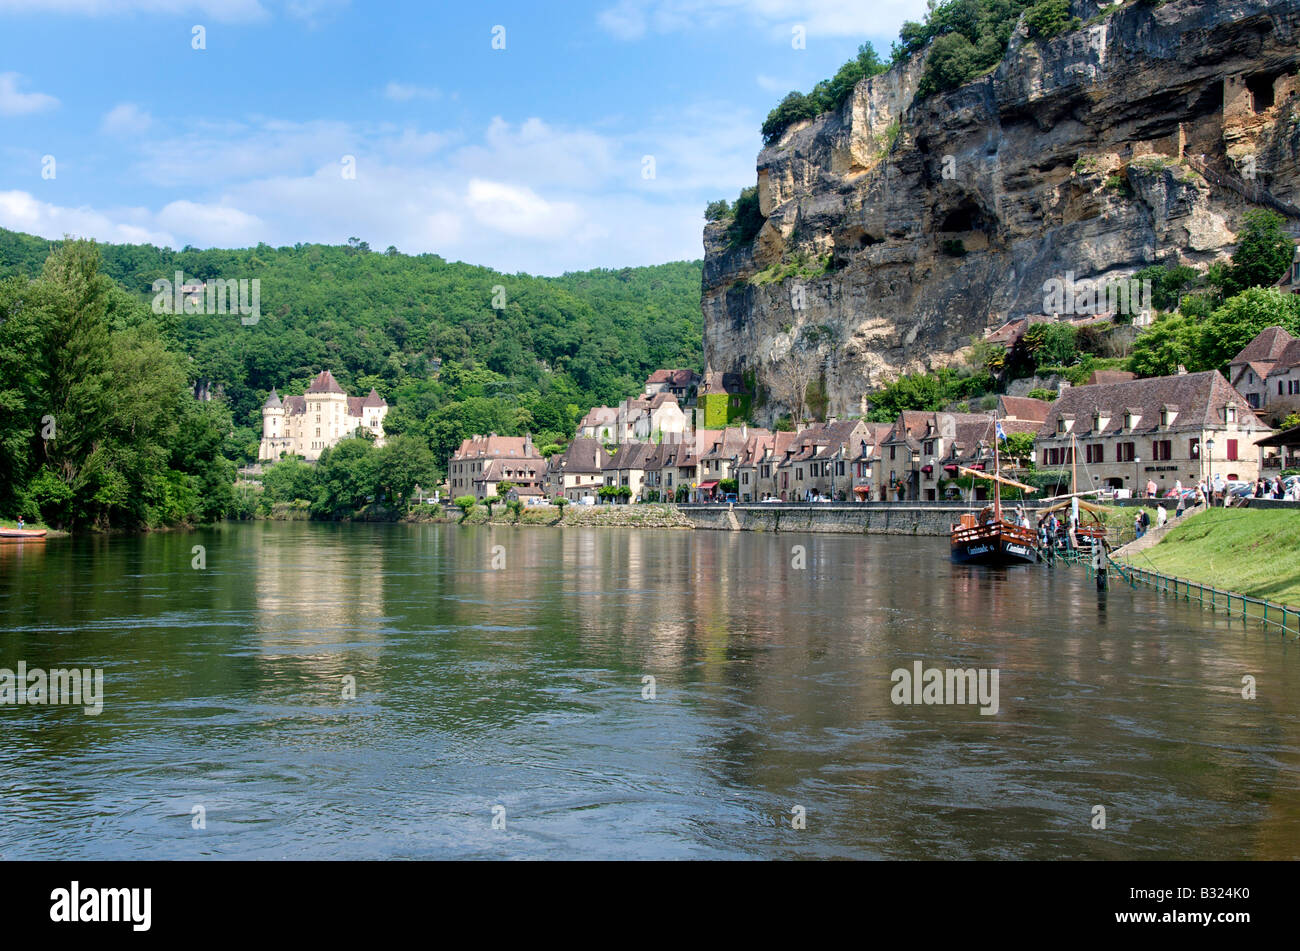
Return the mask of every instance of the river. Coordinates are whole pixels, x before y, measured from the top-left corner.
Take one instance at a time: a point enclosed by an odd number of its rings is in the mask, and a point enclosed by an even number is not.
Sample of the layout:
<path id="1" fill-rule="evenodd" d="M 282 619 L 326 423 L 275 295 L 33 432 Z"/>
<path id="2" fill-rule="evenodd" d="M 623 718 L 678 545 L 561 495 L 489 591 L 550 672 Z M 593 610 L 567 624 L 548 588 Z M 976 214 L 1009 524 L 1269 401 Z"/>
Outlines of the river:
<path id="1" fill-rule="evenodd" d="M 1300 858 L 1300 650 L 1296 643 L 1143 589 L 1099 592 L 1081 568 L 988 570 L 950 565 L 944 539 L 674 531 L 266 522 L 135 537 L 86 537 L 0 548 L 0 668 L 103 668 L 103 710 L 96 717 L 75 706 L 0 705 L 0 857 L 13 858 Z M 967 704 L 894 704 L 891 675 L 922 666 L 997 671 L 998 712 Z M 1255 677 L 1255 699 L 1242 698 L 1243 676 Z"/>

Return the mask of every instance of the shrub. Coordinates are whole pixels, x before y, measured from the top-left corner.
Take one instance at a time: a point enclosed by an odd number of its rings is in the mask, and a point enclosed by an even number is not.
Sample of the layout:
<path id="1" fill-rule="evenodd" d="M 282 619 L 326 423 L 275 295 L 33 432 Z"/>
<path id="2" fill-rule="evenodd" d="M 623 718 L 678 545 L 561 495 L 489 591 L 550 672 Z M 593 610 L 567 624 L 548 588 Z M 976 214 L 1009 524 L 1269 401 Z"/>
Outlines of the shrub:
<path id="1" fill-rule="evenodd" d="M 1044 388 L 1035 388 L 1028 391 L 1027 396 L 1030 398 L 1042 400 L 1050 402 L 1055 401 L 1058 395 L 1056 391 Z"/>
<path id="2" fill-rule="evenodd" d="M 942 242 L 941 247 L 944 254 L 953 257 L 964 257 L 967 253 L 964 243 L 961 239 L 947 239 Z"/>
<path id="3" fill-rule="evenodd" d="M 465 495 L 454 499 L 454 505 L 460 509 L 463 515 L 468 516 L 476 504 L 476 500 L 473 496 Z"/>
<path id="4" fill-rule="evenodd" d="M 1076 29 L 1080 24 L 1080 20 L 1070 15 L 1069 0 L 1041 0 L 1028 9 L 1025 14 L 1025 21 L 1031 38 L 1049 39 L 1067 30 Z"/>
<path id="5" fill-rule="evenodd" d="M 727 230 L 730 245 L 734 247 L 750 243 L 757 235 L 765 220 L 761 212 L 756 186 L 750 186 L 741 192 L 733 207 L 733 219 Z"/>

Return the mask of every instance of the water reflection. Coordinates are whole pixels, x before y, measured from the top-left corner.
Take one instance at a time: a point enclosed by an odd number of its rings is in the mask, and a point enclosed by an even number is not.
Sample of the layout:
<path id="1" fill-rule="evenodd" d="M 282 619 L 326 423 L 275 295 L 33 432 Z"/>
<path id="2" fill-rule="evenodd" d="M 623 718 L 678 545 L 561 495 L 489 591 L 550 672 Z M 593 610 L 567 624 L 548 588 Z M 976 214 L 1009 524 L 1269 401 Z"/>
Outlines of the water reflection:
<path id="1" fill-rule="evenodd" d="M 0 831 L 4 855 L 164 856 L 1087 857 L 1296 857 L 1300 853 L 1299 708 L 1295 645 L 1168 598 L 1115 585 L 1101 593 L 1079 568 L 975 570 L 950 565 L 942 539 L 528 528 L 267 523 L 148 537 L 51 541 L 43 556 L 0 561 L 0 664 L 104 666 L 109 697 L 99 719 L 65 709 L 0 707 L 8 742 L 0 753 Z M 922 663 L 999 670 L 1000 713 L 982 718 L 973 707 L 892 705 L 891 670 Z M 209 829 L 198 835 L 188 824 L 192 804 L 206 804 Z M 1106 804 L 1111 827 L 1104 835 L 1089 826 L 1093 804 Z M 491 807 L 507 806 L 510 832 L 491 831 Z M 1258 699 L 1241 699 L 1241 676 L 1258 678 Z M 808 829 L 789 828 L 792 806 L 807 809 Z M 207 570 L 190 568 L 194 544 L 205 545 Z M 655 678 L 656 699 L 642 699 L 643 677 Z M 355 678 L 356 699 L 343 698 L 344 677 Z"/>

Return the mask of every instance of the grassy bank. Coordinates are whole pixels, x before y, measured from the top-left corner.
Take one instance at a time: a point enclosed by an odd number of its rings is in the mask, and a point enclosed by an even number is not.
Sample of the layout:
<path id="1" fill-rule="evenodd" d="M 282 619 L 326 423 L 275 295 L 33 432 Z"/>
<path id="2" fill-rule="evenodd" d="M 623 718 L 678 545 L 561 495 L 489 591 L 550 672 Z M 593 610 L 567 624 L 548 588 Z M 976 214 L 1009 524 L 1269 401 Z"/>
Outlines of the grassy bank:
<path id="1" fill-rule="evenodd" d="M 52 528 L 44 523 L 39 522 L 25 522 L 24 528 L 30 530 L 45 530 L 49 537 L 64 537 L 68 536 L 68 532 Z M 0 527 L 14 529 L 18 528 L 16 520 L 6 519 L 0 519 Z"/>
<path id="2" fill-rule="evenodd" d="M 1300 564 L 1295 557 L 1300 545 L 1300 511 L 1214 509 L 1183 525 L 1174 526 L 1160 543 L 1134 556 L 1131 564 L 1232 592 L 1300 607 Z"/>

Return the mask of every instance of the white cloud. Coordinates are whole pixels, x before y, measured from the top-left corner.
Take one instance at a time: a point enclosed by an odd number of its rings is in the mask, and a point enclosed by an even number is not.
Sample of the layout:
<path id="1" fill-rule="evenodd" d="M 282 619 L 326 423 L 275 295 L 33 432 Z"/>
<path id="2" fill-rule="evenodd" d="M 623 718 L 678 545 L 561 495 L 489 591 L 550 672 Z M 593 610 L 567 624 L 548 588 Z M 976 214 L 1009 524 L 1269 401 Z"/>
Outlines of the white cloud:
<path id="1" fill-rule="evenodd" d="M 466 203 L 477 223 L 503 234 L 521 238 L 554 240 L 569 238 L 575 236 L 575 225 L 581 221 L 582 216 L 577 206 L 570 202 L 545 200 L 530 188 L 472 178 L 467 187 Z"/>
<path id="2" fill-rule="evenodd" d="M 861 37 L 893 35 L 905 19 L 919 20 L 926 12 L 926 0 L 874 0 L 869 5 L 862 0 L 620 0 L 598 13 L 598 23 L 616 38 L 628 40 L 639 38 L 651 30 L 663 33 L 710 29 L 737 22 L 755 24 L 763 28 L 804 26 L 809 35 Z"/>
<path id="3" fill-rule="evenodd" d="M 109 135 L 137 136 L 147 132 L 152 124 L 152 117 L 133 103 L 121 103 L 107 113 L 101 123 L 101 131 Z"/>
<path id="4" fill-rule="evenodd" d="M 10 229 L 56 239 L 66 235 L 94 238 L 108 242 L 151 243 L 161 246 L 175 246 L 174 236 L 150 226 L 148 212 L 143 209 L 122 209 L 111 212 L 100 212 L 86 207 L 74 208 L 60 207 L 37 199 L 26 191 L 0 192 L 0 226 Z"/>
<path id="5" fill-rule="evenodd" d="M 506 270 L 551 274 L 592 267 L 646 264 L 701 256 L 702 209 L 709 199 L 732 196 L 753 178 L 758 140 L 755 117 L 725 101 L 664 110 L 635 124 L 605 118 L 596 128 L 559 126 L 533 117 L 517 123 L 494 117 L 471 135 L 395 123 L 293 122 L 267 118 L 175 126 L 155 121 L 149 134 L 122 142 L 137 155 L 136 175 L 163 196 L 157 209 L 66 209 L 11 197 L 0 216 L 0 225 L 55 238 L 67 231 L 115 241 L 148 241 L 176 246 L 248 246 L 263 240 L 276 246 L 305 242 L 339 243 L 356 234 L 378 249 L 391 244 L 408 253 L 427 252 Z M 343 178 L 340 157 L 356 155 L 356 179 Z M 656 178 L 642 179 L 642 156 L 655 156 Z"/>
<path id="6" fill-rule="evenodd" d="M 418 99 L 425 100 L 437 100 L 442 98 L 442 91 L 434 87 L 426 87 L 394 81 L 390 81 L 387 85 L 384 92 L 385 97 L 391 100 L 402 102 Z"/>
<path id="7" fill-rule="evenodd" d="M 18 116 L 31 114 L 56 108 L 59 104 L 59 99 L 43 93 L 26 93 L 19 91 L 19 85 L 22 78 L 17 72 L 0 73 L 0 116 Z"/>
<path id="8" fill-rule="evenodd" d="M 0 14 L 21 15 L 77 15 L 98 17 L 139 13 L 169 15 L 199 14 L 221 22 L 237 22 L 261 19 L 268 13 L 258 0 L 0 0 Z"/>
<path id="9" fill-rule="evenodd" d="M 227 247 L 241 247 L 255 245 L 266 236 L 266 225 L 257 217 L 229 206 L 200 204 L 185 200 L 178 200 L 166 205 L 157 216 L 157 222 L 162 227 L 177 233 L 203 236 L 203 243 Z"/>

